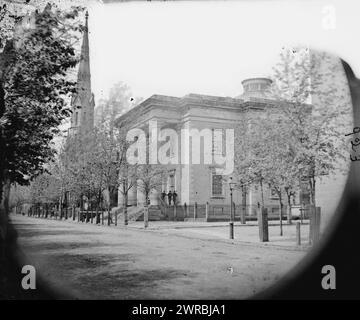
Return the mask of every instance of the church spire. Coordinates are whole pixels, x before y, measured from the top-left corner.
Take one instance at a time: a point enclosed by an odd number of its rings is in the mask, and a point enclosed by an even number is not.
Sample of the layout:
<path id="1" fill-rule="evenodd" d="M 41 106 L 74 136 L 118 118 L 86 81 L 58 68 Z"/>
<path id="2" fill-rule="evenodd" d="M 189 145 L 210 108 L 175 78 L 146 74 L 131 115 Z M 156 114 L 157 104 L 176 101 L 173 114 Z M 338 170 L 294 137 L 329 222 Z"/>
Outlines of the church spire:
<path id="1" fill-rule="evenodd" d="M 82 133 L 87 132 L 93 128 L 94 122 L 94 97 L 91 91 L 90 57 L 89 44 L 88 12 L 85 13 L 85 22 L 83 38 L 77 80 L 77 91 L 74 95 L 71 102 L 72 109 L 71 124 L 71 131 L 80 132 Z"/>
<path id="2" fill-rule="evenodd" d="M 89 47 L 88 23 L 88 12 L 86 12 L 85 19 L 85 23 L 83 39 L 81 50 L 81 54 L 78 75 L 78 87 L 89 89 L 91 90 L 90 66 Z"/>

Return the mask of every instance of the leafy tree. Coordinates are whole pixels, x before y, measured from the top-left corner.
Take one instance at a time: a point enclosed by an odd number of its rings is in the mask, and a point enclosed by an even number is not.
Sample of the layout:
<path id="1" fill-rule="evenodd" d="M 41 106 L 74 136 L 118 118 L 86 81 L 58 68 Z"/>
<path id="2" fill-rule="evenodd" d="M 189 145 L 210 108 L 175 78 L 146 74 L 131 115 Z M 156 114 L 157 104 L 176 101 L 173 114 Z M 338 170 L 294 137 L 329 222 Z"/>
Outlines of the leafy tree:
<path id="1" fill-rule="evenodd" d="M 109 96 L 105 99 L 101 99 L 95 109 L 95 124 L 99 126 L 104 126 L 106 123 L 109 127 L 113 124 L 118 117 L 128 111 L 136 105 L 141 102 L 142 98 L 136 97 L 133 94 L 130 88 L 126 83 L 122 82 L 118 82 L 110 89 Z"/>
<path id="2" fill-rule="evenodd" d="M 27 186 L 13 185 L 10 193 L 9 206 L 10 210 L 15 207 L 16 213 L 18 208 L 25 204 L 29 204 L 31 203 L 30 194 L 30 188 Z"/>
<path id="3" fill-rule="evenodd" d="M 45 217 L 47 217 L 49 212 L 49 207 L 53 207 L 58 202 L 60 207 L 61 194 L 60 192 L 61 188 L 59 179 L 58 181 L 55 176 L 48 173 L 44 173 L 36 177 L 32 182 L 29 188 L 30 192 L 30 199 L 32 204 L 39 210 L 41 205 L 45 210 Z"/>
<path id="4" fill-rule="evenodd" d="M 74 47 L 75 34 L 82 30 L 77 21 L 81 8 L 75 7 L 67 11 L 62 11 L 47 5 L 43 11 L 36 11 L 30 16 L 34 19 L 31 28 L 27 28 L 22 16 L 13 12 L 14 20 L 18 23 L 13 34 L 4 36 L 1 42 L 5 44 L 0 60 L 1 67 L 0 82 L 0 146 L 1 150 L 0 165 L 0 197 L 3 201 L 0 209 L 1 225 L 5 225 L 10 188 L 11 183 L 26 184 L 34 177 L 45 171 L 44 164 L 54 157 L 54 147 L 51 143 L 53 138 L 59 131 L 59 125 L 70 113 L 68 106 L 68 97 L 75 89 L 75 83 L 67 78 L 67 71 L 74 67 L 79 60 Z"/>
<path id="5" fill-rule="evenodd" d="M 269 117 L 258 122 L 260 123 L 259 129 L 263 131 L 265 135 L 259 143 L 261 147 L 261 152 L 265 154 L 264 166 L 266 169 L 265 180 L 271 189 L 275 191 L 279 200 L 280 235 L 283 235 L 282 220 L 284 209 L 284 197 L 287 196 L 288 210 L 288 223 L 291 223 L 291 198 L 294 191 L 298 189 L 299 185 L 299 178 L 293 147 L 293 138 L 287 130 L 288 124 L 283 118 L 279 117 L 274 119 L 274 117 Z"/>
<path id="6" fill-rule="evenodd" d="M 341 169 L 346 153 L 345 134 L 349 127 L 351 120 L 351 103 L 345 76 L 340 60 L 326 53 L 300 49 L 294 50 L 286 50 L 281 53 L 280 61 L 274 69 L 274 79 L 271 93 L 274 99 L 280 101 L 279 106 L 282 115 L 287 122 L 286 130 L 294 138 L 292 146 L 295 157 L 296 168 L 300 177 L 308 181 L 310 194 L 310 202 L 315 206 L 315 191 L 316 181 L 326 175 L 332 174 L 337 170 Z"/>
<path id="7" fill-rule="evenodd" d="M 118 118 L 143 99 L 134 97 L 129 86 L 122 82 L 117 82 L 111 89 L 108 98 L 101 100 L 95 111 L 96 117 L 97 128 L 95 132 L 97 143 L 97 168 L 102 174 L 107 193 L 110 194 L 117 190 L 119 190 L 123 197 L 123 201 L 124 223 L 127 224 L 128 191 L 136 185 L 136 165 L 130 165 L 126 158 L 126 153 L 129 143 L 126 139 L 127 132 L 130 128 L 132 122 L 140 116 L 139 111 L 134 111 L 129 115 L 125 121 Z M 110 219 L 110 207 L 109 212 L 108 219 Z M 115 212 L 115 220 L 118 216 Z"/>
<path id="8" fill-rule="evenodd" d="M 98 209 L 102 199 L 103 183 L 101 172 L 97 171 L 94 165 L 95 153 L 95 145 L 94 132 L 90 132 L 86 135 L 76 135 L 68 137 L 63 146 L 59 154 L 57 170 L 55 172 L 62 182 L 62 193 L 70 193 L 70 204 L 74 207 L 79 206 L 82 210 L 84 207 L 84 200 L 86 199 L 88 205 L 92 204 L 94 198 Z"/>
<path id="9" fill-rule="evenodd" d="M 265 132 L 262 130 L 261 125 L 257 119 L 258 114 L 252 114 L 244 114 L 243 118 L 239 121 L 235 129 L 235 148 L 234 167 L 235 177 L 234 181 L 242 189 L 243 195 L 243 205 L 246 205 L 246 191 L 253 185 L 260 184 L 262 206 L 264 206 L 264 182 L 267 168 L 266 165 L 265 155 L 262 151 L 265 136 Z"/>
<path id="10" fill-rule="evenodd" d="M 164 174 L 168 171 L 167 166 L 160 164 L 154 165 L 156 164 L 139 164 L 137 167 L 136 177 L 137 175 L 137 187 L 140 192 L 144 195 L 144 203 L 145 211 L 144 218 L 145 228 L 148 224 L 148 206 L 150 198 L 150 193 L 158 191 L 159 192 L 162 185 L 163 178 Z"/>

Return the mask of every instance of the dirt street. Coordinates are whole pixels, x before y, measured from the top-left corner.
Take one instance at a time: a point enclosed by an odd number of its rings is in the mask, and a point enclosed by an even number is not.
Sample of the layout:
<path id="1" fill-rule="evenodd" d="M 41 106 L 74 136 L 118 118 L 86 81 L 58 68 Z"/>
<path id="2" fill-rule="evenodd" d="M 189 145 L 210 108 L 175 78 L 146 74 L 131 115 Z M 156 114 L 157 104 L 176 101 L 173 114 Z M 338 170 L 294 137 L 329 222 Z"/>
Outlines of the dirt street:
<path id="1" fill-rule="evenodd" d="M 180 233 L 157 230 L 144 230 L 132 228 L 99 226 L 74 222 L 49 220 L 19 216 L 11 216 L 12 222 L 19 234 L 19 243 L 22 250 L 29 259 L 28 263 L 34 265 L 38 274 L 51 285 L 61 289 L 75 298 L 98 299 L 240 299 L 249 297 L 277 281 L 288 271 L 307 253 L 303 250 L 293 250 L 285 248 L 242 243 L 234 241 L 223 241 L 218 238 L 211 239 L 205 238 L 187 237 Z"/>

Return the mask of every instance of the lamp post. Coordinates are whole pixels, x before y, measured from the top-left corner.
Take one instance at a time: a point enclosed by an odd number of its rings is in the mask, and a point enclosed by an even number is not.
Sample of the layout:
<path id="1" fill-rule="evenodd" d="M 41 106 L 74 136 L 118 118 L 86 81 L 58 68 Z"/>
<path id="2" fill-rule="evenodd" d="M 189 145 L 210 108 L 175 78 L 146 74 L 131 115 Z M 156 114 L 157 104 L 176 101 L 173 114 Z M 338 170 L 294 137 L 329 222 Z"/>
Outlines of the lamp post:
<path id="1" fill-rule="evenodd" d="M 230 239 L 234 239 L 234 222 L 233 205 L 233 190 L 236 184 L 237 183 L 232 182 L 232 177 L 230 177 L 229 185 L 230 191 L 230 221 L 229 225 L 230 229 Z"/>

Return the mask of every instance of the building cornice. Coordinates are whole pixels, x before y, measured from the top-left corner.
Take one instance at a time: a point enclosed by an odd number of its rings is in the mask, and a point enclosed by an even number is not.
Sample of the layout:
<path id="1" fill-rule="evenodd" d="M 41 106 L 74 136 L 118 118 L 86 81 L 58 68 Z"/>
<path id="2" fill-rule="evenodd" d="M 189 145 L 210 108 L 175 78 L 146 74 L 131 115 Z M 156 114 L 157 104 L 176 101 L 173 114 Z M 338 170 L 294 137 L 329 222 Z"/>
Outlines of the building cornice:
<path id="1" fill-rule="evenodd" d="M 118 125 L 124 121 L 129 121 L 135 125 L 152 119 L 155 115 L 150 115 L 146 116 L 150 111 L 159 110 L 174 111 L 179 114 L 179 120 L 183 122 L 185 118 L 196 116 L 194 115 L 189 115 L 189 110 L 194 109 L 216 110 L 240 113 L 252 111 L 263 111 L 270 108 L 276 108 L 282 103 L 286 103 L 267 98 L 261 98 L 251 97 L 245 100 L 238 98 L 224 97 L 196 94 L 191 93 L 181 98 L 177 97 L 162 95 L 153 95 L 139 104 L 135 107 L 116 119 L 116 124 Z M 159 120 L 164 120 L 167 118 L 160 115 Z M 204 115 L 204 118 L 208 118 L 208 115 Z M 210 116 L 210 118 L 215 119 L 214 117 Z"/>

